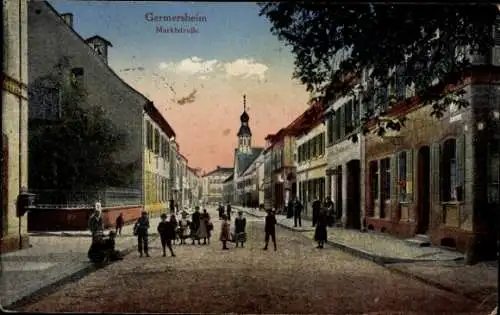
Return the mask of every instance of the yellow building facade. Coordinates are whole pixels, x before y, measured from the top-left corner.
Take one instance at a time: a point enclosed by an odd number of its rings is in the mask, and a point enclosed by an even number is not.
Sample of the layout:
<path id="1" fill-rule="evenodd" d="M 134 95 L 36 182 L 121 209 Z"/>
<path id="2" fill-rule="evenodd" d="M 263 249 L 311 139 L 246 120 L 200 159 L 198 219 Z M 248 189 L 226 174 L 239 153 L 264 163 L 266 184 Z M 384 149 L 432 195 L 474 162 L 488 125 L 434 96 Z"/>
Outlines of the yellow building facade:
<path id="1" fill-rule="evenodd" d="M 172 146 L 175 146 L 175 133 L 168 123 L 162 116 L 152 103 L 145 106 L 144 121 L 144 144 L 143 148 L 144 152 L 143 193 L 143 204 L 144 210 L 150 214 L 158 214 L 166 211 L 169 207 L 170 193 L 170 178 L 176 174 L 171 174 L 170 159 L 175 157 Z"/>
<path id="2" fill-rule="evenodd" d="M 27 188 L 28 182 L 27 138 L 28 122 L 28 97 L 27 88 L 28 76 L 27 21 L 27 0 L 5 0 L 3 4 L 3 28 L 4 50 L 2 85 L 1 128 L 2 132 L 1 143 L 2 150 L 1 159 L 1 189 L 2 203 L 0 207 L 1 220 L 2 224 L 0 228 L 1 242 L 0 251 L 5 252 L 29 247 L 29 240 L 27 232 L 27 215 L 18 219 L 16 211 L 16 201 L 21 188 Z"/>

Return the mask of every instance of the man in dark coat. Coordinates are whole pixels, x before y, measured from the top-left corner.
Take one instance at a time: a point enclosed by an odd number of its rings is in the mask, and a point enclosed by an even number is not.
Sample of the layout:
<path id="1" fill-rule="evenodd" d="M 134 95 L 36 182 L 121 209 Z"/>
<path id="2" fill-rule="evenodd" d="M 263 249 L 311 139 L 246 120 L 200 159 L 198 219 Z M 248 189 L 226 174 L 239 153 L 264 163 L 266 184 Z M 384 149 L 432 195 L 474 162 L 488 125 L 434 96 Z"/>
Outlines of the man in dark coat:
<path id="1" fill-rule="evenodd" d="M 117 217 L 115 224 L 116 229 L 115 233 L 118 235 L 121 235 L 122 229 L 124 225 L 124 220 L 123 213 L 119 213 L 121 214 Z"/>
<path id="2" fill-rule="evenodd" d="M 141 258 L 143 256 L 143 252 L 145 253 L 146 257 L 149 257 L 148 248 L 148 230 L 150 226 L 149 221 L 148 215 L 146 211 L 143 211 L 140 218 L 137 220 L 134 226 L 134 234 L 136 234 L 138 238 L 138 250 Z"/>
<path id="3" fill-rule="evenodd" d="M 290 200 L 288 203 L 286 208 L 287 210 L 286 212 L 287 218 L 292 218 L 294 215 L 293 203 L 294 201 L 295 200 L 291 199 Z"/>
<path id="4" fill-rule="evenodd" d="M 166 248 L 168 248 L 170 252 L 172 257 L 175 257 L 172 246 L 172 242 L 175 238 L 175 227 L 173 222 L 169 221 L 166 220 L 167 216 L 164 212 L 161 216 L 161 221 L 158 226 L 157 230 L 160 236 L 161 243 L 163 252 L 163 257 L 167 256 L 166 255 Z"/>
<path id="5" fill-rule="evenodd" d="M 324 245 L 327 240 L 327 212 L 326 208 L 322 208 L 324 209 L 321 209 L 319 213 L 318 212 L 317 223 L 314 238 L 318 243 L 317 249 L 318 248 L 324 248 Z"/>
<path id="6" fill-rule="evenodd" d="M 198 244 L 201 245 L 201 241 L 200 240 L 197 236 L 197 232 L 199 228 L 200 224 L 201 217 L 201 213 L 199 211 L 199 207 L 197 206 L 195 207 L 195 211 L 192 215 L 191 225 L 192 243 L 193 246 L 195 243 L 195 239 L 199 240 L 198 241 Z"/>
<path id="7" fill-rule="evenodd" d="M 316 196 L 316 197 L 312 204 L 312 225 L 313 227 L 316 225 L 321 208 L 321 201 L 320 201 L 318 196 Z"/>
<path id="8" fill-rule="evenodd" d="M 223 219 L 224 211 L 224 205 L 223 207 L 222 203 L 219 203 L 218 211 L 219 213 L 219 220 L 222 220 Z"/>
<path id="9" fill-rule="evenodd" d="M 274 214 L 274 210 L 270 210 L 267 215 L 265 219 L 265 245 L 264 250 L 267 250 L 268 248 L 269 239 L 271 238 L 273 242 L 275 251 L 277 250 L 275 226 L 277 222 L 276 223 L 276 218 Z"/>
<path id="10" fill-rule="evenodd" d="M 231 204 L 228 202 L 226 210 L 227 214 L 227 218 L 229 222 L 231 219 L 231 213 L 232 211 Z"/>
<path id="11" fill-rule="evenodd" d="M 235 218 L 235 238 L 236 246 L 237 248 L 240 242 L 242 248 L 244 247 L 244 243 L 246 239 L 246 218 L 243 217 L 243 211 L 239 210 L 238 213 L 239 216 Z"/>
<path id="12" fill-rule="evenodd" d="M 303 209 L 303 205 L 302 204 L 297 197 L 294 198 L 293 207 L 294 223 L 294 227 L 297 227 L 297 222 L 300 228 L 301 226 L 301 214 Z"/>

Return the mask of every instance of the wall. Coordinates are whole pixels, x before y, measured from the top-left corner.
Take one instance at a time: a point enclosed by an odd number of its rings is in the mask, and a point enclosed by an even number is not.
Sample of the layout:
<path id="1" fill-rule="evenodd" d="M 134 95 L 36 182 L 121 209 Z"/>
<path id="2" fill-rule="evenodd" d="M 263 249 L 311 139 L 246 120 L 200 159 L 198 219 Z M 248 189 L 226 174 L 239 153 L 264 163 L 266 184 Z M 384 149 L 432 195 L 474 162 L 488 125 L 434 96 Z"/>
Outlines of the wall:
<path id="1" fill-rule="evenodd" d="M 5 177 L 3 184 L 3 194 L 2 199 L 5 203 L 1 205 L 2 217 L 1 253 L 18 249 L 21 238 L 21 248 L 29 247 L 29 239 L 27 235 L 27 216 L 21 217 L 21 231 L 19 231 L 19 220 L 16 215 L 16 201 L 21 187 L 28 188 L 27 137 L 28 105 L 27 101 L 28 67 L 28 45 L 27 36 L 28 32 L 27 19 L 27 0 L 4 1 L 3 9 L 4 45 L 4 52 L 2 98 L 2 129 L 3 147 L 2 154 L 6 159 L 2 166 L 2 173 Z"/>
<path id="2" fill-rule="evenodd" d="M 472 201 L 474 160 L 470 153 L 474 146 L 474 128 L 472 112 L 469 108 L 452 113 L 448 112 L 442 119 L 438 120 L 430 116 L 432 106 L 426 106 L 409 113 L 404 128 L 393 137 L 384 139 L 372 134 L 366 135 L 365 150 L 365 207 L 370 208 L 369 162 L 391 156 L 391 174 L 397 174 L 396 155 L 403 150 L 410 150 L 412 157 L 411 167 L 413 176 L 406 181 L 411 184 L 408 190 L 409 195 L 409 203 L 399 203 L 397 188 L 394 175 L 392 175 L 391 198 L 387 203 L 386 219 L 377 219 L 381 202 L 375 202 L 374 217 L 367 219 L 367 224 L 379 229 L 383 228 L 402 236 L 410 236 L 415 233 L 418 221 L 417 204 L 418 197 L 417 188 L 417 159 L 418 149 L 425 145 L 430 146 L 431 161 L 430 196 L 431 202 L 429 232 L 434 243 L 439 243 L 443 237 L 454 237 L 459 248 L 465 248 L 468 238 L 472 231 L 473 223 Z M 443 203 L 439 200 L 440 196 L 439 148 L 437 144 L 449 137 L 457 137 L 464 134 L 465 160 L 464 170 L 465 198 L 464 202 L 455 202 Z M 472 99 L 471 89 L 467 86 L 465 98 Z"/>
<path id="3" fill-rule="evenodd" d="M 28 229 L 30 232 L 37 231 L 84 231 L 88 230 L 88 221 L 93 211 L 93 208 L 47 208 L 43 209 L 37 209 L 30 212 L 28 223 Z M 117 207 L 103 208 L 103 224 L 105 228 L 111 228 L 115 226 L 115 222 L 120 213 L 123 213 L 124 219 L 126 223 L 134 222 L 138 217 L 139 219 L 142 210 L 141 206 L 125 206 L 123 207 Z"/>
<path id="4" fill-rule="evenodd" d="M 148 100 L 123 82 L 91 48 L 86 44 L 82 40 L 45 2 L 29 2 L 29 36 L 30 56 L 29 61 L 30 77 L 29 81 L 31 85 L 38 79 L 53 72 L 53 67 L 65 56 L 71 56 L 71 67 L 84 67 L 84 85 L 88 93 L 87 105 L 102 105 L 108 117 L 128 135 L 128 145 L 115 157 L 119 161 L 128 163 L 142 161 L 142 127 L 143 107 Z M 138 168 L 137 173 L 136 189 L 140 189 L 142 183 L 140 179 L 141 172 Z"/>

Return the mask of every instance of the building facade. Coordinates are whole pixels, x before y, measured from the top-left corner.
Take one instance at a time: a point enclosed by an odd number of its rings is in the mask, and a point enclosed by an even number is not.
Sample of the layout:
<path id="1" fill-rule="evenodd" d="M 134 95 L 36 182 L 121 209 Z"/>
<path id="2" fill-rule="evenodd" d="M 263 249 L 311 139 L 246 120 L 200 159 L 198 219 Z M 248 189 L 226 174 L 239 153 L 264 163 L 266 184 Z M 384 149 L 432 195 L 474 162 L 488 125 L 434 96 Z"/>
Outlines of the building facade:
<path id="1" fill-rule="evenodd" d="M 259 176 L 259 169 L 263 166 L 263 162 L 264 156 L 262 152 L 241 174 L 238 178 L 236 195 L 239 197 L 238 203 L 245 207 L 258 208 L 260 204 L 259 199 L 260 191 L 262 190 L 259 185 L 260 181 L 264 181 Z"/>
<path id="2" fill-rule="evenodd" d="M 27 231 L 27 215 L 18 218 L 16 208 L 16 201 L 22 187 L 28 189 L 28 78 L 28 34 L 27 15 L 28 5 L 27 1 L 21 0 L 17 1 L 6 1 L 3 5 L 3 26 L 4 52 L 2 85 L 1 126 L 2 134 L 1 143 L 2 153 L 0 161 L 1 177 L 1 192 L 2 201 L 0 213 L 1 219 L 0 234 L 1 240 L 0 249 L 1 253 L 29 247 L 29 239 Z"/>
<path id="3" fill-rule="evenodd" d="M 234 202 L 234 198 L 233 194 L 234 194 L 233 174 L 231 174 L 223 183 L 223 202 L 224 204 L 228 203 L 233 204 Z"/>
<path id="4" fill-rule="evenodd" d="M 143 138 L 146 133 L 144 129 L 144 109 L 150 101 L 122 80 L 108 65 L 108 49 L 112 46 L 110 42 L 99 36 L 93 36 L 84 40 L 73 28 L 73 14 L 59 14 L 47 1 L 28 3 L 28 18 L 29 70 L 30 74 L 29 85 L 30 92 L 29 107 L 29 120 L 30 138 L 37 137 L 38 130 L 49 124 L 56 124 L 61 121 L 67 111 L 62 96 L 70 90 L 82 89 L 86 92 L 79 105 L 84 109 L 101 108 L 104 114 L 121 133 L 126 134 L 126 145 L 116 153 L 115 162 L 132 170 L 133 175 L 127 184 L 119 187 L 108 187 L 104 190 L 94 191 L 76 192 L 85 196 L 84 200 L 78 200 L 78 203 L 92 206 L 97 198 L 101 198 L 105 211 L 122 212 L 128 217 L 129 213 L 137 214 L 144 205 L 144 145 Z M 43 186 L 32 180 L 33 187 L 39 195 L 39 202 L 51 204 L 53 194 L 47 191 L 54 188 Z M 40 159 L 34 157 L 29 161 L 30 176 L 40 166 Z M 74 195 L 75 191 L 56 191 L 56 195 Z M 108 190 L 119 191 L 121 196 L 114 195 L 108 198 Z M 73 200 L 66 201 L 72 205 Z"/>
<path id="5" fill-rule="evenodd" d="M 205 188 L 206 194 L 204 194 L 203 199 L 205 204 L 217 204 L 223 202 L 223 184 L 226 179 L 233 174 L 233 169 L 231 168 L 217 166 L 217 168 L 210 172 L 203 175 L 203 184 Z"/>
<path id="6" fill-rule="evenodd" d="M 143 159 L 144 163 L 144 182 L 143 186 L 144 204 L 144 209 L 152 214 L 162 212 L 169 207 L 170 193 L 169 185 L 170 183 L 170 164 L 172 140 L 175 138 L 175 133 L 168 123 L 154 106 L 151 102 L 145 106 L 144 115 L 144 128 L 145 132 L 144 139 L 145 146 Z"/>
<path id="7" fill-rule="evenodd" d="M 264 194 L 264 209 L 268 210 L 272 209 L 273 205 L 272 186 L 272 162 L 271 155 L 272 149 L 271 151 L 272 146 L 269 135 L 266 141 L 266 147 L 264 151 L 263 150 L 264 170 L 263 186 Z"/>
<path id="8" fill-rule="evenodd" d="M 364 175 L 361 170 L 361 148 L 364 140 L 363 136 L 359 131 L 362 114 L 360 99 L 353 96 L 342 96 L 333 102 L 327 109 L 327 138 L 326 136 L 328 164 L 326 174 L 326 187 L 327 195 L 330 196 L 335 205 L 336 217 L 336 222 L 341 222 L 344 227 L 358 229 L 362 227 L 361 213 L 362 205 L 361 201 L 364 199 L 363 181 Z M 355 134 L 359 141 L 353 142 L 351 138 Z"/>
<path id="9" fill-rule="evenodd" d="M 499 202 L 498 141 L 498 100 L 500 96 L 500 68 L 485 65 L 474 67 L 470 74 L 460 86 L 448 86 L 449 89 L 463 88 L 466 93 L 463 97 L 469 101 L 470 106 L 460 109 L 453 104 L 441 119 L 431 117 L 432 105 L 422 106 L 417 98 L 406 95 L 412 102 L 398 104 L 391 109 L 389 117 L 403 115 L 407 118 L 406 127 L 397 132 L 392 132 L 382 138 L 368 135 L 364 144 L 366 189 L 364 218 L 369 229 L 381 230 L 404 236 L 419 234 L 428 235 L 434 244 L 455 247 L 462 250 L 478 250 L 485 254 L 494 255 L 497 211 Z M 434 89 L 442 91 L 443 87 L 437 85 Z"/>
<path id="10" fill-rule="evenodd" d="M 311 127 L 305 130 L 303 134 L 296 137 L 296 167 L 298 187 L 298 197 L 304 205 L 305 216 L 312 217 L 312 202 L 317 198 L 322 202 L 325 198 L 325 173 L 327 162 L 325 147 L 325 128 L 322 115 L 317 115 L 310 124 Z"/>

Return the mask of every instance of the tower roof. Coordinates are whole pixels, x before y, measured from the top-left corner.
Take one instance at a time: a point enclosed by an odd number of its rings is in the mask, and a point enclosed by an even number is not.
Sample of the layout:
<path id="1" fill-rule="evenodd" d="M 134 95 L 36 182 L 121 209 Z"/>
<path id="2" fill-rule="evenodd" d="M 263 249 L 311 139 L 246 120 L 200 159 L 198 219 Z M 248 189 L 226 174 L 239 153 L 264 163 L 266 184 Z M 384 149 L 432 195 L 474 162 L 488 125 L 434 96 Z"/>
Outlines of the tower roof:
<path id="1" fill-rule="evenodd" d="M 237 135 L 238 137 L 245 136 L 251 136 L 252 134 L 250 129 L 248 125 L 242 125 L 239 130 Z"/>
<path id="2" fill-rule="evenodd" d="M 248 123 L 249 119 L 249 116 L 246 111 L 246 95 L 243 95 L 243 102 L 244 110 L 240 118 L 241 123 Z"/>

